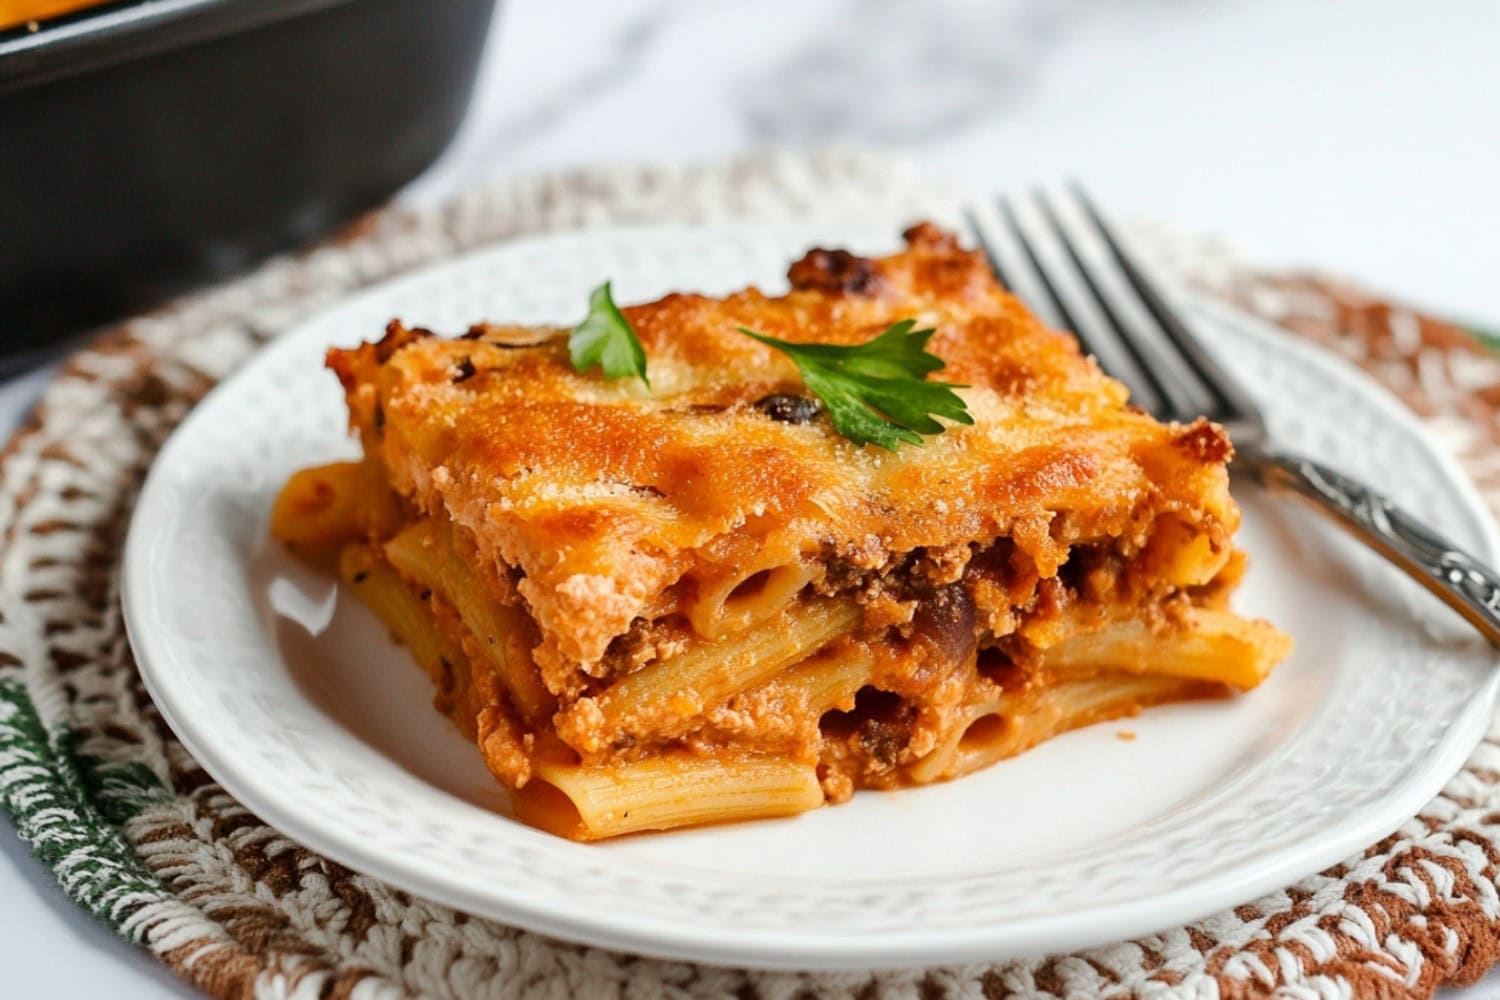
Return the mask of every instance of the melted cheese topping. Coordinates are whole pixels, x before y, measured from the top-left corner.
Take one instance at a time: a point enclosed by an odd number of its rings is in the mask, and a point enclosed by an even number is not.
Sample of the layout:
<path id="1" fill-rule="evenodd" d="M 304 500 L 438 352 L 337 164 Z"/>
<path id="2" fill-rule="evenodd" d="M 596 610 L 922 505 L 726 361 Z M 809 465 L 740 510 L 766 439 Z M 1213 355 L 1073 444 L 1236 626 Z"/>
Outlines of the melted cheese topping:
<path id="1" fill-rule="evenodd" d="M 1222 539 L 1239 521 L 1227 489 L 1228 441 L 1214 425 L 1167 426 L 1128 406 L 1126 390 L 1081 353 L 1073 337 L 1048 329 L 996 283 L 980 255 L 960 249 L 953 237 L 925 223 L 907 232 L 907 250 L 880 260 L 815 249 L 791 267 L 792 292 L 772 298 L 753 288 L 719 299 L 681 293 L 622 309 L 646 349 L 652 386 L 572 370 L 563 329 L 475 328 L 466 339 L 443 339 L 393 324 L 382 342 L 329 352 L 369 455 L 384 465 L 394 488 L 418 507 L 468 530 L 478 552 L 476 571 L 492 580 L 497 596 L 518 593 L 542 631 L 536 659 L 549 678 L 596 663 L 633 622 L 673 609 L 698 579 L 731 572 L 762 550 L 788 551 L 825 566 L 840 563 L 875 568 L 916 549 L 940 550 L 1010 537 L 1046 576 L 1065 561 L 1070 545 L 1103 539 L 1144 538 L 1164 512 Z M 906 317 L 937 329 L 928 347 L 948 365 L 933 377 L 957 383 L 975 420 L 893 453 L 839 437 L 824 415 L 803 424 L 776 422 L 753 404 L 771 393 L 806 394 L 790 358 L 737 332 L 741 325 L 787 340 L 856 345 Z"/>

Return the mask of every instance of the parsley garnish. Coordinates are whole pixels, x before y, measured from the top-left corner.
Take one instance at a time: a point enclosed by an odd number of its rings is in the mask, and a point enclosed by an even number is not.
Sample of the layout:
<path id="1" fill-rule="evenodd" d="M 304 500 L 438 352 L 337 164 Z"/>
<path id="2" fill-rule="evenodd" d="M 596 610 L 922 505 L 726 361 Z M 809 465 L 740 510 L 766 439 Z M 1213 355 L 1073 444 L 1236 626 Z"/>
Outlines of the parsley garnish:
<path id="1" fill-rule="evenodd" d="M 568 343 L 572 364 L 576 371 L 583 372 L 599 364 L 606 380 L 632 376 L 639 377 L 650 389 L 644 350 L 635 332 L 612 299 L 610 283 L 606 282 L 591 293 L 588 316 L 569 334 Z"/>
<path id="2" fill-rule="evenodd" d="M 953 390 L 968 386 L 924 380 L 927 374 L 944 368 L 944 360 L 924 350 L 935 329 L 914 330 L 914 318 L 896 322 L 871 341 L 853 346 L 785 342 L 741 326 L 739 331 L 787 354 L 797 367 L 808 389 L 821 399 L 837 432 L 857 444 L 873 443 L 894 452 L 900 442 L 922 444 L 922 435 L 940 434 L 945 428 L 933 415 L 967 425 L 975 423 L 964 402 Z"/>

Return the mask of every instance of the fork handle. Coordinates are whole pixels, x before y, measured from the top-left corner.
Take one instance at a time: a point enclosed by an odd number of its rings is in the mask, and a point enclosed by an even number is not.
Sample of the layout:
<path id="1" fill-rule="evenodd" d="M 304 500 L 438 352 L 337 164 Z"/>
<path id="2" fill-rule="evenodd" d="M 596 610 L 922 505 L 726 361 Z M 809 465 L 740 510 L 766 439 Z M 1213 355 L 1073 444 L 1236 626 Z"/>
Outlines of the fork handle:
<path id="1" fill-rule="evenodd" d="M 1473 624 L 1492 643 L 1500 647 L 1500 574 L 1445 538 L 1371 488 L 1317 461 L 1298 455 L 1259 449 L 1242 451 L 1242 457 L 1265 486 L 1275 492 L 1294 494 L 1314 504 L 1375 551 L 1386 557 Z"/>

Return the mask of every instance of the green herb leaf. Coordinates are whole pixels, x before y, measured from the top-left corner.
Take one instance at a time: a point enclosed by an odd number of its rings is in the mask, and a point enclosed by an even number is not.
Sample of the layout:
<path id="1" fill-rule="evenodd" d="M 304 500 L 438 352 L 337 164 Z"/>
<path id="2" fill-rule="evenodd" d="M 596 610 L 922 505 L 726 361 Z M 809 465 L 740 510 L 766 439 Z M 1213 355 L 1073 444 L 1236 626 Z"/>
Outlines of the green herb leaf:
<path id="1" fill-rule="evenodd" d="M 939 416 L 967 426 L 975 423 L 964 402 L 953 390 L 968 386 L 924 380 L 927 374 L 944 368 L 943 359 L 924 350 L 935 329 L 914 330 L 917 321 L 908 319 L 894 323 L 874 339 L 856 346 L 789 343 L 740 326 L 739 331 L 790 356 L 809 390 L 821 399 L 837 432 L 857 444 L 873 443 L 894 452 L 900 442 L 922 444 L 922 435 L 940 434 L 946 427 L 933 417 Z"/>
<path id="2" fill-rule="evenodd" d="M 635 332 L 612 299 L 610 283 L 606 282 L 591 293 L 588 316 L 569 334 L 568 343 L 572 365 L 579 372 L 585 372 L 596 365 L 600 366 L 605 380 L 637 376 L 650 388 L 644 350 Z"/>
<path id="3" fill-rule="evenodd" d="M 1467 330 L 1474 337 L 1482 344 L 1492 350 L 1500 350 L 1500 333 L 1496 333 L 1481 329 L 1472 327 Z"/>

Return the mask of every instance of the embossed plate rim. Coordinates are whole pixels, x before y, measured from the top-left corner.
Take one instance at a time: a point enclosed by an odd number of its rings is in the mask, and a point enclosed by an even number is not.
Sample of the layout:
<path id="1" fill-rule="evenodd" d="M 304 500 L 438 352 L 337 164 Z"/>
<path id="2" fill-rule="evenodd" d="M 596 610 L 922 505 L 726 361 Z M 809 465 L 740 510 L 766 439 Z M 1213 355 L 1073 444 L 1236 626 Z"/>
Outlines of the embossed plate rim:
<path id="1" fill-rule="evenodd" d="M 171 635 L 145 627 L 165 569 L 153 561 L 152 541 L 179 519 L 167 480 L 193 440 L 232 393 L 294 352 L 306 352 L 312 340 L 324 345 L 341 317 L 367 314 L 388 300 L 483 269 L 486 262 L 511 255 L 565 253 L 572 247 L 608 244 L 648 249 L 690 240 L 737 244 L 769 239 L 791 246 L 834 233 L 862 245 L 890 243 L 888 228 L 828 224 L 787 227 L 639 227 L 555 234 L 492 247 L 364 291 L 281 338 L 203 401 L 163 449 L 140 498 L 127 543 L 123 585 L 126 622 L 148 689 L 184 745 L 224 787 L 274 827 L 336 860 L 402 888 L 480 914 L 586 943 L 680 959 L 779 968 L 869 968 L 979 960 L 1088 946 L 1154 931 L 1251 898 L 1334 863 L 1388 833 L 1422 806 L 1458 768 L 1482 735 L 1500 691 L 1500 673 L 1491 671 L 1425 759 L 1371 808 L 1345 818 L 1325 835 L 1255 863 L 1232 868 L 1152 898 L 1012 921 L 991 920 L 933 935 L 919 925 L 875 932 L 830 926 L 738 927 L 640 912 L 612 912 L 595 901 L 508 890 L 504 884 L 442 875 L 387 846 L 349 837 L 337 821 L 284 798 L 274 779 L 238 757 L 211 719 L 201 718 L 182 685 L 190 682 Z M 1438 469 L 1447 493 L 1469 515 L 1483 557 L 1493 560 L 1500 548 L 1493 523 L 1453 460 L 1434 449 L 1412 417 L 1371 380 L 1332 356 L 1224 307 L 1194 301 L 1198 316 L 1266 344 L 1323 374 L 1404 436 Z M 544 834 L 503 822 L 495 832 L 529 857 L 572 859 Z M 640 863 L 600 854 L 599 865 L 634 872 Z M 725 892 L 724 879 L 709 879 L 711 890 Z"/>

